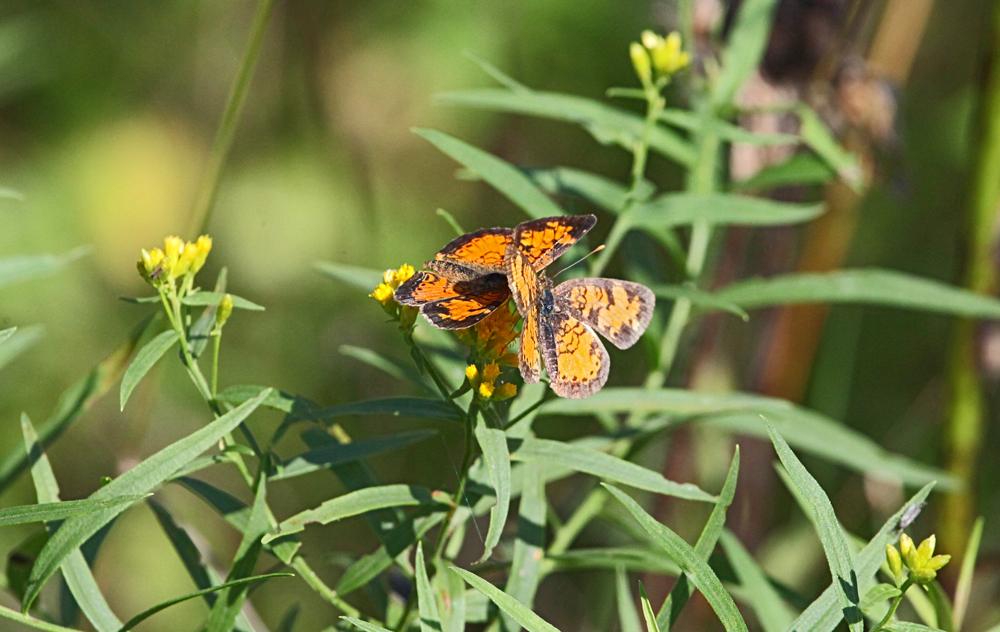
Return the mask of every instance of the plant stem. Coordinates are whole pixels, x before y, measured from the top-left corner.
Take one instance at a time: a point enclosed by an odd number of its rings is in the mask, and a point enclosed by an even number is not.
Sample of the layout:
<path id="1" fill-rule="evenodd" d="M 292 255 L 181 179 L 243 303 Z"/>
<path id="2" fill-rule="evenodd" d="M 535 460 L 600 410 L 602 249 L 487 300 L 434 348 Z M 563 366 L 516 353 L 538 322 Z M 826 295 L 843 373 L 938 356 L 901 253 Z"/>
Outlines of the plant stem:
<path id="1" fill-rule="evenodd" d="M 297 555 L 292 561 L 291 566 L 299 572 L 301 578 L 323 598 L 347 615 L 356 618 L 360 617 L 360 612 L 340 598 L 335 591 L 330 588 L 316 574 L 302 557 Z"/>
<path id="2" fill-rule="evenodd" d="M 237 126 L 248 95 L 251 82 L 258 59 L 263 38 L 274 4 L 274 0 L 260 0 L 253 19 L 247 44 L 234 82 L 231 88 L 220 125 L 216 133 L 189 224 L 189 234 L 193 237 L 206 233 L 213 212 L 222 170 L 231 149 Z"/>
<path id="3" fill-rule="evenodd" d="M 464 496 L 469 471 L 473 462 L 474 452 L 474 430 L 479 411 L 477 402 L 474 395 L 465 419 L 465 445 L 463 459 L 460 472 L 458 485 L 452 497 L 452 503 L 443 523 L 436 542 L 432 559 L 435 563 L 441 557 L 447 537 L 451 522 Z"/>
<path id="4" fill-rule="evenodd" d="M 900 588 L 900 594 L 896 596 L 891 604 L 889 609 L 883 618 L 870 632 L 878 632 L 883 629 L 887 625 L 894 615 L 906 592 L 913 583 L 909 578 L 904 582 Z"/>
<path id="5" fill-rule="evenodd" d="M 211 392 L 212 401 L 215 401 L 217 396 L 218 363 L 221 343 L 221 330 L 213 336 L 213 358 L 212 369 Z"/>

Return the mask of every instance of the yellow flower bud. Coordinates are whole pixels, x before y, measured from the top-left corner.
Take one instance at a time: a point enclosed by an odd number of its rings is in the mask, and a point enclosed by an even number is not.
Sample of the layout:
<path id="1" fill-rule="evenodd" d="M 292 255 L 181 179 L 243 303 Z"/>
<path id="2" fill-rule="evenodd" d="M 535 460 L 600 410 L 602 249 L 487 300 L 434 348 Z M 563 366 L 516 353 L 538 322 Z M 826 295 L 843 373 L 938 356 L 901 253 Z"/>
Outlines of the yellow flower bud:
<path id="1" fill-rule="evenodd" d="M 190 269 L 191 274 L 196 274 L 203 266 L 212 247 L 212 239 L 206 235 L 201 235 L 194 244 L 188 244 L 187 249 L 193 249 L 194 254 Z"/>
<path id="2" fill-rule="evenodd" d="M 911 538 L 907 534 L 903 534 L 900 539 L 900 549 L 901 555 L 907 567 L 913 569 L 916 565 L 916 548 Z"/>
<path id="3" fill-rule="evenodd" d="M 383 274 L 382 280 L 384 284 L 391 286 L 395 278 L 396 270 L 392 269 L 387 269 Z"/>
<path id="4" fill-rule="evenodd" d="M 415 269 L 410 264 L 404 264 L 395 272 L 394 279 L 397 287 L 415 274 Z"/>
<path id="5" fill-rule="evenodd" d="M 650 30 L 644 30 L 640 36 L 642 44 L 645 48 L 651 51 L 663 45 L 664 43 L 664 38 L 656 34 Z"/>
<path id="6" fill-rule="evenodd" d="M 182 248 L 180 257 L 176 268 L 175 270 L 178 277 L 188 273 L 194 261 L 196 254 L 196 248 L 194 244 L 189 242 Z"/>
<path id="7" fill-rule="evenodd" d="M 221 300 L 216 311 L 216 327 L 221 329 L 231 315 L 233 310 L 233 300 L 231 294 L 227 293 Z"/>
<path id="8" fill-rule="evenodd" d="M 180 260 L 180 256 L 184 246 L 184 242 L 178 237 L 174 236 L 170 236 L 165 239 L 165 262 L 164 267 L 169 277 L 173 279 L 180 275 L 178 271 Z"/>
<path id="9" fill-rule="evenodd" d="M 373 293 L 368 296 L 375 298 L 381 305 L 386 306 L 393 302 L 394 298 L 394 294 L 393 289 L 387 283 L 380 283 L 375 289 Z"/>
<path id="10" fill-rule="evenodd" d="M 690 61 L 690 55 L 681 50 L 681 37 L 679 33 L 673 31 L 665 39 L 661 39 L 659 45 L 655 47 L 649 47 L 653 66 L 659 76 L 669 76 L 686 67 Z"/>
<path id="11" fill-rule="evenodd" d="M 504 383 L 497 388 L 494 394 L 493 399 L 496 401 L 503 401 L 511 398 L 515 396 L 517 392 L 517 385 L 510 383 Z"/>
<path id="12" fill-rule="evenodd" d="M 936 536 L 933 534 L 925 539 L 918 547 L 916 557 L 918 566 L 919 565 L 924 567 L 933 555 L 936 544 Z"/>
<path id="13" fill-rule="evenodd" d="M 469 382 L 474 384 L 478 382 L 479 376 L 478 368 L 475 364 L 471 364 L 466 367 L 465 371 L 465 375 Z"/>
<path id="14" fill-rule="evenodd" d="M 490 382 L 482 382 L 479 386 L 479 395 L 485 399 L 488 399 L 492 397 L 495 390 L 494 385 Z"/>
<path id="15" fill-rule="evenodd" d="M 939 555 L 931 557 L 925 567 L 935 571 L 939 570 L 949 562 L 951 558 L 951 555 Z"/>
<path id="16" fill-rule="evenodd" d="M 649 54 L 643 46 L 637 42 L 633 42 L 630 46 L 629 51 L 632 63 L 638 77 L 645 86 L 651 83 L 652 74 L 651 69 L 652 65 Z"/>
<path id="17" fill-rule="evenodd" d="M 888 544 L 886 546 L 886 553 L 887 563 L 892 574 L 897 584 L 901 581 L 902 575 L 902 562 L 899 551 L 892 545 Z"/>
<path id="18" fill-rule="evenodd" d="M 500 374 L 499 366 L 495 363 L 489 363 L 484 367 L 483 374 L 483 381 L 488 382 L 492 384 L 498 378 Z"/>

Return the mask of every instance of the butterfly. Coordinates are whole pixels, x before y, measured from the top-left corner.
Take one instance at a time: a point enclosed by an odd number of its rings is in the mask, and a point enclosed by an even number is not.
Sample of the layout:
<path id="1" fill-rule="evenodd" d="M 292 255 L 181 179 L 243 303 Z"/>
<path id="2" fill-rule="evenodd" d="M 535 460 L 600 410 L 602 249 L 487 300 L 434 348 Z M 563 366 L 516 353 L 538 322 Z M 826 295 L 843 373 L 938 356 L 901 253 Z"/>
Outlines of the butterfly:
<path id="1" fill-rule="evenodd" d="M 585 398 L 600 390 L 607 381 L 610 365 L 608 353 L 597 336 L 595 330 L 621 349 L 629 348 L 640 338 L 651 320 L 655 303 L 653 292 L 639 283 L 604 278 L 585 278 L 570 280 L 555 286 L 532 260 L 533 250 L 524 247 L 525 237 L 519 233 L 520 225 L 514 232 L 512 242 L 506 246 L 505 257 L 509 287 L 517 308 L 524 319 L 519 352 L 519 369 L 525 383 L 537 383 L 540 376 L 539 352 L 543 359 L 552 390 L 558 395 L 567 398 Z"/>
<path id="2" fill-rule="evenodd" d="M 540 271 L 571 247 L 596 224 L 596 217 L 592 215 L 545 218 L 523 222 L 515 228 L 487 228 L 458 237 L 436 253 L 434 260 L 425 263 L 427 270 L 418 272 L 395 290 L 395 300 L 401 304 L 420 307 L 422 313 L 435 326 L 444 329 L 462 329 L 474 326 L 510 299 L 505 258 L 508 246 L 515 242 L 532 267 Z"/>

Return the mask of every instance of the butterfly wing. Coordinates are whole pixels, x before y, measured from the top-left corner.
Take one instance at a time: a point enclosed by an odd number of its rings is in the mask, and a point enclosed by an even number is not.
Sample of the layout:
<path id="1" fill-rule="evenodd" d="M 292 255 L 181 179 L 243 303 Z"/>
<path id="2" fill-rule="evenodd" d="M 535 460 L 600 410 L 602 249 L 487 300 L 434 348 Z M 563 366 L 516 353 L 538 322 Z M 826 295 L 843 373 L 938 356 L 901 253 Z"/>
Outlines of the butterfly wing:
<path id="1" fill-rule="evenodd" d="M 598 278 L 583 278 L 566 281 L 552 290 L 556 302 L 565 313 L 589 325 L 620 349 L 630 348 L 641 336 L 651 320 L 655 303 L 655 297 L 650 289 L 641 284 L 614 279 Z"/>
<path id="2" fill-rule="evenodd" d="M 580 216 L 566 216 L 545 218 L 526 222 L 518 225 L 513 232 L 513 241 L 529 260 L 535 270 L 540 270 L 548 266 L 587 233 L 597 222 L 595 215 L 582 215 Z"/>
<path id="3" fill-rule="evenodd" d="M 530 309 L 525 317 L 520 339 L 519 358 L 519 369 L 523 379 L 526 384 L 538 383 L 540 375 L 539 342 L 539 310 L 537 305 Z"/>
<path id="4" fill-rule="evenodd" d="M 557 309 L 548 316 L 540 319 L 540 338 L 543 356 L 551 387 L 556 394 L 565 398 L 585 398 L 600 390 L 608 379 L 610 361 L 606 350 L 592 329 L 581 321 Z"/>
<path id="5" fill-rule="evenodd" d="M 435 272 L 421 271 L 416 273 L 401 284 L 395 291 L 395 300 L 401 304 L 413 306 L 420 306 L 430 302 L 458 296 L 459 292 L 455 287 L 455 281 Z"/>
<path id="6" fill-rule="evenodd" d="M 473 326 L 491 313 L 506 301 L 510 295 L 505 276 L 499 272 L 458 281 L 445 277 L 435 272 L 421 271 L 400 285 L 395 292 L 395 300 L 401 304 L 421 307 L 421 311 L 433 325 L 445 329 L 461 329 Z"/>
<path id="7" fill-rule="evenodd" d="M 541 280 L 527 257 L 512 243 L 507 246 L 505 259 L 507 283 L 519 312 L 525 318 L 536 304 L 541 286 Z"/>
<path id="8" fill-rule="evenodd" d="M 512 241 L 513 230 L 508 228 L 487 228 L 455 238 L 435 255 L 435 260 L 456 262 L 481 272 L 504 272 L 504 258 L 506 246 Z"/>

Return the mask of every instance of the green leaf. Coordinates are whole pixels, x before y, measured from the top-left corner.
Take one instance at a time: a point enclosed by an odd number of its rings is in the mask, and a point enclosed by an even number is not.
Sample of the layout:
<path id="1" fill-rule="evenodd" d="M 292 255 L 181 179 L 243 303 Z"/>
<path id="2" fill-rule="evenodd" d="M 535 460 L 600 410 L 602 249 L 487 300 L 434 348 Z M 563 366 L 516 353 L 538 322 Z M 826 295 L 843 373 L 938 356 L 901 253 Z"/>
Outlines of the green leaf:
<path id="1" fill-rule="evenodd" d="M 216 324 L 217 303 L 206 307 L 196 321 L 189 327 L 188 336 L 192 356 L 198 359 L 207 347 L 211 333 Z M 213 292 L 225 296 L 228 279 L 228 270 L 224 266 L 219 272 Z"/>
<path id="2" fill-rule="evenodd" d="M 616 599 L 618 608 L 619 622 L 619 628 L 620 632 L 642 632 L 642 628 L 640 623 L 639 614 L 634 604 L 632 595 L 628 583 L 628 575 L 624 568 L 618 567 L 615 572 L 616 582 Z"/>
<path id="3" fill-rule="evenodd" d="M 496 504 L 491 510 L 490 524 L 484 544 L 484 551 L 477 563 L 482 563 L 490 557 L 494 548 L 499 542 L 507 518 L 511 496 L 511 462 L 506 437 L 503 431 L 487 428 L 484 421 L 480 418 L 475 429 L 475 435 L 480 446 L 497 500 Z"/>
<path id="4" fill-rule="evenodd" d="M 660 632 L 655 615 L 652 609 L 650 602 L 642 584 L 640 580 L 639 585 L 640 599 L 647 632 Z"/>
<path id="5" fill-rule="evenodd" d="M 505 89 L 472 89 L 446 93 L 436 96 L 440 103 L 522 114 L 563 121 L 580 125 L 602 144 L 616 144 L 631 152 L 642 135 L 645 127 L 645 119 L 630 112 L 616 108 L 600 102 L 572 95 L 528 90 L 516 92 Z M 657 125 L 649 137 L 649 148 L 683 165 L 693 165 L 696 159 L 695 149 L 689 143 L 670 130 Z"/>
<path id="6" fill-rule="evenodd" d="M 173 329 L 161 333 L 144 346 L 139 352 L 124 374 L 120 390 L 120 408 L 123 409 L 131 393 L 145 375 L 152 367 L 179 339 L 179 333 Z"/>
<path id="7" fill-rule="evenodd" d="M 149 493 L 187 463 L 212 446 L 223 436 L 233 430 L 260 405 L 267 393 L 244 404 L 184 438 L 166 447 L 115 479 L 94 493 L 90 498 L 101 499 L 125 495 Z M 45 582 L 69 555 L 105 524 L 123 512 L 128 505 L 120 505 L 92 513 L 69 517 L 43 549 L 33 569 L 23 607 L 27 610 Z"/>
<path id="8" fill-rule="evenodd" d="M 34 255 L 11 257 L 0 260 L 0 288 L 19 282 L 55 272 L 79 259 L 90 252 L 90 247 L 79 247 L 63 255 Z"/>
<path id="9" fill-rule="evenodd" d="M 587 200 L 607 211 L 617 214 L 625 207 L 628 199 L 628 189 L 616 181 L 593 173 L 566 167 L 558 167 L 550 169 L 530 169 L 527 174 L 537 186 L 547 193 L 553 195 L 573 195 Z M 643 191 L 647 197 L 653 192 L 654 186 L 645 181 Z"/>
<path id="10" fill-rule="evenodd" d="M 68 628 L 39 620 L 24 614 L 19 613 L 6 607 L 0 606 L 0 617 L 12 620 L 35 629 L 51 632 L 80 632 L 72 628 Z"/>
<path id="11" fill-rule="evenodd" d="M 887 600 L 895 598 L 901 594 L 899 588 L 890 584 L 880 583 L 871 587 L 865 594 L 861 601 L 861 609 L 865 611 L 872 606 Z"/>
<path id="12" fill-rule="evenodd" d="M 716 293 L 718 298 L 730 301 L 748 309 L 787 304 L 820 303 L 852 303 L 898 307 L 978 318 L 1000 319 L 1000 300 L 936 281 L 890 270 L 874 269 L 857 269 L 822 273 L 809 273 L 781 275 L 764 279 L 753 279 L 733 284 Z"/>
<path id="13" fill-rule="evenodd" d="M 722 531 L 721 542 L 730 563 L 746 593 L 746 603 L 753 609 L 764 632 L 783 632 L 789 629 L 795 615 L 774 589 L 764 572 L 736 536 L 728 531 Z"/>
<path id="14" fill-rule="evenodd" d="M 971 594 L 975 567 L 985 522 L 984 517 L 977 517 L 968 539 L 963 557 L 958 581 L 955 588 L 954 607 L 954 626 L 955 632 L 961 632 L 963 622 Z"/>
<path id="15" fill-rule="evenodd" d="M 323 274 L 368 293 L 372 292 L 382 281 L 384 271 L 374 270 L 340 263 L 320 261 L 315 263 L 314 267 Z"/>
<path id="16" fill-rule="evenodd" d="M 422 544 L 418 541 L 415 562 L 415 570 L 418 605 L 421 632 L 442 632 L 441 621 L 433 591 L 427 575 L 422 548 Z"/>
<path id="17" fill-rule="evenodd" d="M 61 394 L 56 410 L 41 426 L 38 432 L 40 445 L 45 447 L 53 441 L 111 388 L 118 380 L 138 342 L 155 323 L 157 317 L 150 317 L 136 327 L 127 339 L 83 377 Z M 4 491 L 29 464 L 29 458 L 20 446 L 15 446 L 0 464 L 0 494 Z"/>
<path id="18" fill-rule="evenodd" d="M 203 596 L 210 609 L 213 605 L 217 596 L 209 590 L 214 586 L 218 585 L 218 582 L 213 582 L 208 570 L 202 562 L 199 550 L 185 529 L 179 526 L 166 509 L 159 503 L 151 499 L 147 503 L 170 541 L 195 585 L 200 590 L 206 591 Z"/>
<path id="19" fill-rule="evenodd" d="M 619 567 L 632 571 L 653 573 L 674 576 L 681 574 L 680 569 L 672 559 L 659 551 L 636 547 L 606 547 L 593 549 L 583 548 L 576 548 L 561 554 L 545 558 L 543 569 L 545 573 L 597 569 L 613 570 Z"/>
<path id="20" fill-rule="evenodd" d="M 261 476 L 258 480 L 255 498 L 242 538 L 227 578 L 227 583 L 251 577 L 263 546 L 261 539 L 270 528 L 270 518 L 266 498 L 266 477 Z M 242 608 L 249 587 L 245 582 L 232 586 L 227 586 L 223 588 L 211 610 L 209 620 L 206 628 L 206 632 L 229 632 L 234 628 L 236 619 Z"/>
<path id="21" fill-rule="evenodd" d="M 740 462 L 740 451 L 737 445 L 720 495 L 694 547 L 697 555 L 707 563 L 724 529 L 727 511 L 733 501 L 737 485 Z M 681 573 L 675 585 L 664 601 L 657 616 L 657 625 L 668 632 L 673 626 L 690 597 L 691 593 L 686 574 Z"/>
<path id="22" fill-rule="evenodd" d="M 545 485 L 538 464 L 527 464 L 522 466 L 525 471 L 523 478 L 522 492 L 519 511 L 518 532 L 511 558 L 511 567 L 505 588 L 505 592 L 526 607 L 531 608 L 542 576 L 542 564 L 545 548 L 546 509 Z M 520 627 L 509 614 L 503 613 L 505 632 L 519 632 Z"/>
<path id="23" fill-rule="evenodd" d="M 348 345 L 343 345 L 338 349 L 341 354 L 353 358 L 380 370 L 398 379 L 407 381 L 419 387 L 431 396 L 437 393 L 410 364 L 406 364 L 386 357 L 370 349 Z"/>
<path id="24" fill-rule="evenodd" d="M 753 176 L 745 180 L 733 183 L 733 190 L 738 191 L 750 191 L 765 190 L 782 186 L 815 185 L 825 183 L 836 177 L 836 173 L 813 153 L 797 153 L 784 162 L 765 167 Z"/>
<path id="25" fill-rule="evenodd" d="M 840 178 L 844 182 L 857 192 L 862 192 L 864 188 L 864 179 L 857 156 L 843 148 L 837 141 L 815 111 L 804 104 L 800 104 L 796 110 L 801 122 L 800 131 L 803 140 Z"/>
<path id="26" fill-rule="evenodd" d="M 382 437 L 355 441 L 344 444 L 332 444 L 318 447 L 299 454 L 278 466 L 276 474 L 269 476 L 269 480 L 278 480 L 292 478 L 341 464 L 357 461 L 403 447 L 439 434 L 432 430 L 421 430 Z"/>
<path id="27" fill-rule="evenodd" d="M 527 176 L 515 167 L 503 160 L 476 147 L 436 130 L 417 128 L 413 132 L 426 139 L 447 155 L 483 179 L 533 218 L 540 218 L 564 215 L 564 211 L 536 187 Z"/>
<path id="28" fill-rule="evenodd" d="M 605 388 L 589 398 L 574 400 L 560 398 L 549 401 L 541 407 L 540 414 L 585 415 L 600 413 L 616 413 L 663 414 L 679 417 L 707 416 L 697 421 L 701 424 L 728 430 L 732 432 L 766 438 L 767 434 L 756 413 L 765 413 L 790 444 L 827 460 L 870 475 L 897 478 L 908 484 L 914 485 L 936 480 L 945 488 L 956 489 L 959 481 L 946 472 L 886 451 L 868 437 L 816 412 L 798 407 L 785 400 L 744 393 L 702 393 L 680 389 Z"/>
<path id="29" fill-rule="evenodd" d="M 218 306 L 227 293 L 219 292 L 200 291 L 184 297 L 181 301 L 183 304 L 191 306 Z M 265 311 L 264 307 L 248 300 L 231 294 L 228 294 L 232 299 L 234 308 L 238 308 L 256 311 Z"/>
<path id="30" fill-rule="evenodd" d="M 845 618 L 852 632 L 863 632 L 863 617 L 858 607 L 860 596 L 859 580 L 853 564 L 845 535 L 836 516 L 831 502 L 820 486 L 804 467 L 781 436 L 766 419 L 761 418 L 781 461 L 799 492 L 813 509 L 811 517 L 821 541 L 827 558 L 834 584 L 839 587 L 838 594 Z"/>
<path id="31" fill-rule="evenodd" d="M 854 559 L 855 569 L 862 587 L 874 582 L 874 577 L 884 561 L 886 545 L 895 543 L 902 532 L 900 522 L 904 515 L 918 514 L 935 483 L 928 483 L 893 515 L 884 524 L 880 530 Z M 833 583 L 793 622 L 793 629 L 799 632 L 832 632 L 843 618 L 843 612 L 838 595 L 843 590 L 838 583 Z"/>
<path id="32" fill-rule="evenodd" d="M 797 135 L 777 133 L 771 134 L 757 133 L 717 118 L 711 117 L 708 121 L 708 128 L 723 141 L 763 146 L 797 144 L 802 141 Z M 703 117 L 696 113 L 683 109 L 667 108 L 660 114 L 660 120 L 666 123 L 691 132 L 701 132 L 706 126 Z"/>
<path id="33" fill-rule="evenodd" d="M 303 530 L 306 524 L 313 522 L 325 524 L 345 518 L 354 516 L 378 509 L 393 507 L 442 504 L 447 502 L 439 492 L 432 492 L 426 488 L 402 484 L 398 484 L 360 489 L 326 501 L 316 508 L 301 512 L 281 522 L 277 532 L 265 536 L 264 541 L 268 542 L 285 535 Z"/>
<path id="34" fill-rule="evenodd" d="M 0 370 L 21 354 L 40 340 L 44 332 L 44 327 L 36 325 L 27 327 L 6 329 L 0 332 Z"/>
<path id="35" fill-rule="evenodd" d="M 720 225 L 772 226 L 803 223 L 819 217 L 824 211 L 823 204 L 795 204 L 775 201 L 762 198 L 720 193 L 716 194 L 670 193 L 656 197 L 637 207 L 628 219 L 632 228 L 659 228 L 693 224 L 697 222 Z"/>
<path id="36" fill-rule="evenodd" d="M 390 397 L 361 401 L 307 411 L 297 415 L 300 419 L 317 421 L 336 417 L 352 415 L 383 415 L 402 416 L 433 419 L 449 421 L 461 421 L 461 415 L 457 408 L 449 402 L 431 398 Z"/>
<path id="37" fill-rule="evenodd" d="M 893 632 L 943 632 L 939 629 L 916 623 L 896 620 L 884 628 Z"/>
<path id="38" fill-rule="evenodd" d="M 764 54 L 767 44 L 778 0 L 745 0 L 741 4 L 722 56 L 722 70 L 712 90 L 711 99 L 716 106 L 726 106 L 734 102 L 740 88 L 757 68 Z"/>
<path id="39" fill-rule="evenodd" d="M 346 616 L 342 616 L 341 619 L 345 620 L 357 627 L 366 632 L 393 632 L 383 627 L 351 617 Z"/>
<path id="40" fill-rule="evenodd" d="M 164 602 L 146 610 L 132 618 L 121 628 L 120 632 L 125 632 L 132 629 L 147 618 L 169 607 L 185 601 L 235 587 L 245 587 L 247 584 L 278 577 L 295 577 L 289 573 L 272 573 L 262 575 L 247 577 L 226 582 L 222 584 L 198 591 Z"/>
<path id="41" fill-rule="evenodd" d="M 60 566 L 66 584 L 75 600 L 87 618 L 99 632 L 115 632 L 121 627 L 121 623 L 109 606 L 98 586 L 85 557 L 79 548 L 73 548 Z M 27 415 L 22 413 L 21 423 L 26 451 L 32 462 L 31 471 L 37 498 L 40 503 L 59 503 L 59 486 L 47 456 L 43 450 L 36 432 Z M 26 595 L 30 586 L 30 574 L 24 591 Z M 32 569 L 32 574 L 41 556 L 41 550 Z"/>
<path id="42" fill-rule="evenodd" d="M 747 628 L 735 604 L 705 560 L 689 545 L 673 531 L 658 522 L 641 508 L 633 499 L 613 486 L 602 483 L 605 488 L 623 504 L 645 530 L 663 547 L 667 554 L 675 560 L 692 582 L 704 596 L 718 616 L 728 632 L 746 632 Z"/>
<path id="43" fill-rule="evenodd" d="M 61 519 L 71 516 L 92 512 L 122 504 L 129 504 L 146 497 L 146 495 L 131 495 L 98 500 L 89 499 L 59 502 L 51 502 L 33 505 L 26 505 L 0 509 L 0 526 L 4 526 Z"/>
<path id="44" fill-rule="evenodd" d="M 433 582 L 437 585 L 438 609 L 441 616 L 443 632 L 464 632 L 467 623 L 466 596 L 466 587 L 461 578 L 447 570 L 448 562 L 440 558 L 435 564 L 436 572 Z M 508 629 L 504 632 L 513 632 Z"/>
<path id="45" fill-rule="evenodd" d="M 704 309 L 728 312 L 737 316 L 746 321 L 750 320 L 747 312 L 738 305 L 732 302 L 719 299 L 716 295 L 699 289 L 695 287 L 678 285 L 654 285 L 649 287 L 657 297 L 675 300 L 682 298 L 688 300 L 693 304 Z"/>
<path id="46" fill-rule="evenodd" d="M 268 387 L 252 385 L 237 385 L 226 389 L 216 395 L 216 401 L 237 405 L 241 404 L 260 395 L 263 391 L 269 391 L 269 395 L 264 400 L 261 405 L 288 413 L 292 412 L 295 402 L 295 398 L 283 392 Z"/>
<path id="47" fill-rule="evenodd" d="M 504 612 L 510 616 L 528 632 L 558 632 L 557 628 L 548 623 L 528 608 L 509 595 L 495 587 L 485 580 L 466 570 L 456 567 L 451 567 L 451 571 L 457 574 L 466 582 L 485 595 L 492 601 Z"/>
<path id="48" fill-rule="evenodd" d="M 692 484 L 682 484 L 667 480 L 658 473 L 633 463 L 608 454 L 557 441 L 532 438 L 521 440 L 509 440 L 512 459 L 525 462 L 534 462 L 552 465 L 561 465 L 582 472 L 645 490 L 686 499 L 707 502 L 716 502 L 716 498 Z"/>

